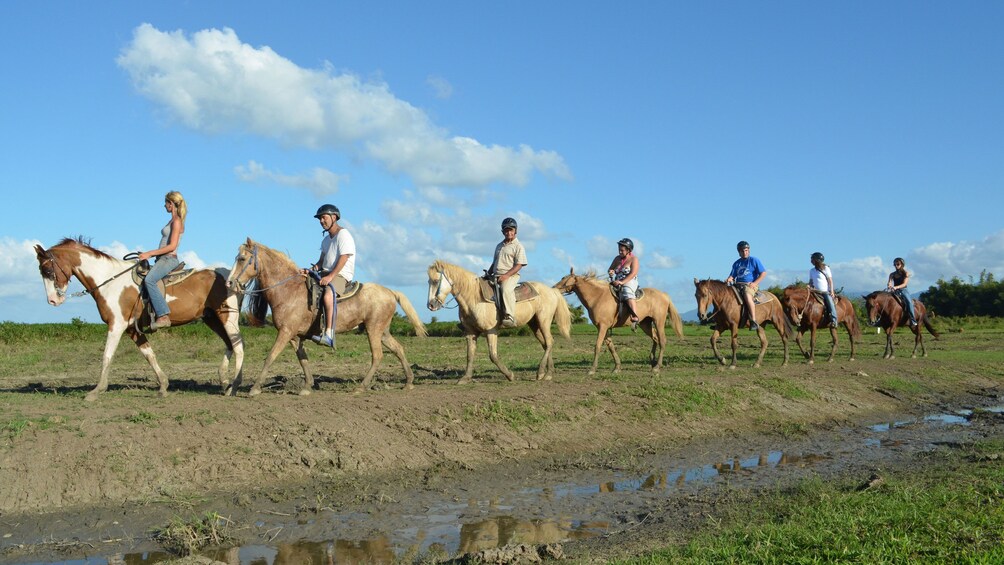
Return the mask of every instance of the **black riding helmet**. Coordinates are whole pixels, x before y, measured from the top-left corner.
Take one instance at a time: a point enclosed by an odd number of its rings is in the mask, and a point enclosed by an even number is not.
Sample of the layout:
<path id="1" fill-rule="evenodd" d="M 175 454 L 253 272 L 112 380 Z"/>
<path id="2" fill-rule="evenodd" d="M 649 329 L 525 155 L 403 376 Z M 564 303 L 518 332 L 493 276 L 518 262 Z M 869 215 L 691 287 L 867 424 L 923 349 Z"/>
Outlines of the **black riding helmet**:
<path id="1" fill-rule="evenodd" d="M 810 260 L 814 263 L 817 262 L 825 262 L 825 260 L 824 255 L 820 252 L 816 252 L 812 253 Z"/>
<path id="2" fill-rule="evenodd" d="M 510 217 L 506 217 L 501 224 L 501 229 L 506 230 L 504 229 L 511 228 L 518 229 L 517 223 L 515 219 Z"/>
<path id="3" fill-rule="evenodd" d="M 325 204 L 318 208 L 318 209 L 314 216 L 315 218 L 319 218 L 323 215 L 331 214 L 336 216 L 336 220 L 340 220 L 340 212 L 338 208 L 334 205 L 330 204 Z"/>
<path id="4" fill-rule="evenodd" d="M 628 238 L 624 238 L 617 242 L 618 246 L 622 246 L 626 247 L 629 251 L 633 251 L 633 249 L 634 245 L 632 240 Z"/>
<path id="5" fill-rule="evenodd" d="M 741 241 L 737 243 L 737 250 L 741 250 L 745 248 L 749 248 L 750 246 L 748 242 L 744 240 Z"/>

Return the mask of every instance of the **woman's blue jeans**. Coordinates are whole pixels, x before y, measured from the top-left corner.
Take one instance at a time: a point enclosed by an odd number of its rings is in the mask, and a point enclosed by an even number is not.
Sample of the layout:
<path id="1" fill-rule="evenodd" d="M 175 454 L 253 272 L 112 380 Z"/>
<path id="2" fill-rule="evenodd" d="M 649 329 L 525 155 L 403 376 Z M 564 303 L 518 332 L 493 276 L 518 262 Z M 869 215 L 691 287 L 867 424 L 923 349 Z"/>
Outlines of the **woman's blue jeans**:
<path id="1" fill-rule="evenodd" d="M 181 263 L 177 256 L 162 255 L 158 257 L 156 261 L 145 278 L 143 283 L 155 312 L 157 317 L 168 315 L 170 311 L 165 298 L 156 284 Z"/>
<path id="2" fill-rule="evenodd" d="M 906 305 L 907 312 L 911 323 L 916 323 L 916 319 L 913 302 L 910 294 L 906 287 L 904 287 L 895 291 L 899 294 L 901 298 Z"/>

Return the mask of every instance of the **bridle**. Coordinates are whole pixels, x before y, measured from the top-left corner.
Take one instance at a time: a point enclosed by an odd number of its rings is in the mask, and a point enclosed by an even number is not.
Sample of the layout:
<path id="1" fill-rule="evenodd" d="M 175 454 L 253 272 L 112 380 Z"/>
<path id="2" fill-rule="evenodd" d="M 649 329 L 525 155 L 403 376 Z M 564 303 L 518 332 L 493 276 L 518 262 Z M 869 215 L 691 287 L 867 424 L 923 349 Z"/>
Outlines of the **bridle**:
<path id="1" fill-rule="evenodd" d="M 98 289 L 125 274 L 135 269 L 141 263 L 137 262 L 126 269 L 112 276 L 96 286 L 92 289 L 87 289 L 69 294 L 69 297 L 74 298 L 91 294 Z M 72 273 L 67 273 L 51 252 L 51 250 L 45 250 L 46 259 L 42 261 L 41 265 L 51 262 L 57 268 L 67 281 L 68 286 Z M 58 297 L 63 298 L 67 296 L 65 288 L 60 288 L 54 284 L 55 291 Z M 52 281 L 55 283 L 55 276 Z"/>
<path id="2" fill-rule="evenodd" d="M 236 275 L 231 277 L 236 287 L 233 292 L 244 295 L 250 295 L 262 293 L 271 289 L 281 286 L 294 279 L 300 278 L 304 276 L 298 273 L 289 276 L 270 286 L 247 290 L 247 286 L 252 279 L 250 279 L 242 284 L 239 280 L 249 266 L 253 266 L 255 273 L 259 272 L 258 245 L 255 245 L 251 251 L 251 259 L 245 262 L 241 269 Z"/>
<path id="3" fill-rule="evenodd" d="M 452 289 L 453 283 L 449 279 L 443 269 L 439 269 L 438 273 L 440 276 L 435 292 L 430 302 L 431 304 L 434 300 L 436 305 L 438 303 L 437 309 L 442 308 L 450 309 L 457 308 L 459 305 L 455 303 L 452 307 L 447 303 L 449 299 L 445 302 L 439 298 L 439 296 L 442 290 L 444 281 L 449 284 Z"/>

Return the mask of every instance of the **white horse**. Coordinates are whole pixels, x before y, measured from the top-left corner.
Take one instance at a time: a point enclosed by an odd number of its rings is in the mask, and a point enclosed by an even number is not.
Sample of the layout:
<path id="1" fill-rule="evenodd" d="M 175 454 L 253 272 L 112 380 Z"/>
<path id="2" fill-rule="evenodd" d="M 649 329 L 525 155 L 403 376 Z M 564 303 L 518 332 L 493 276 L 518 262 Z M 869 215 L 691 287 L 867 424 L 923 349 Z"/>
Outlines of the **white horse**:
<path id="1" fill-rule="evenodd" d="M 108 326 L 99 382 L 86 396 L 86 401 L 93 401 L 107 389 L 109 367 L 123 333 L 128 333 L 157 375 L 160 396 L 166 396 L 169 380 L 161 369 L 147 337 L 137 326 L 149 326 L 149 315 L 143 305 L 139 285 L 133 281 L 132 273 L 138 262 L 118 260 L 90 246 L 80 238 L 68 238 L 47 250 L 38 245 L 34 246 L 49 304 L 59 307 L 65 300 L 70 277 L 76 277 L 95 301 L 101 318 Z M 168 286 L 165 295 L 171 310 L 170 315 L 172 326 L 186 324 L 200 319 L 226 343 L 226 351 L 219 369 L 220 383 L 224 389 L 229 385 L 228 372 L 229 360 L 234 354 L 236 378 L 240 380 L 243 361 L 243 344 L 238 325 L 240 303 L 237 296 L 228 292 L 225 275 L 212 270 L 198 270 L 179 283 Z"/>
<path id="2" fill-rule="evenodd" d="M 428 269 L 429 284 L 428 309 L 435 311 L 443 307 L 451 294 L 455 297 L 460 312 L 459 316 L 467 341 L 467 363 L 465 375 L 459 380 L 458 384 L 470 382 L 473 375 L 473 367 L 477 339 L 482 333 L 486 336 L 490 358 L 509 381 L 514 381 L 514 376 L 498 356 L 498 333 L 500 324 L 495 303 L 482 299 L 479 276 L 461 267 L 437 259 Z M 555 321 L 563 338 L 570 338 L 571 316 L 568 304 L 560 292 L 540 282 L 527 282 L 538 294 L 533 299 L 517 302 L 514 317 L 518 326 L 529 325 L 544 351 L 537 373 L 537 380 L 551 380 L 554 367 L 552 355 L 553 343 L 551 324 Z"/>

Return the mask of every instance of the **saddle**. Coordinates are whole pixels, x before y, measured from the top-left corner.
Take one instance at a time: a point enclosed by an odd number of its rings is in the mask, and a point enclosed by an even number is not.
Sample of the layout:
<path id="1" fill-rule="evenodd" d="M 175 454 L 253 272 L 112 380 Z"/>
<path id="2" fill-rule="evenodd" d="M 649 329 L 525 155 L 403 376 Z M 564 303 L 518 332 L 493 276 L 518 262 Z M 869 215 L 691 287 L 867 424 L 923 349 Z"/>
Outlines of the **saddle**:
<path id="1" fill-rule="evenodd" d="M 767 292 L 762 291 L 758 289 L 754 294 L 753 298 L 755 306 L 764 303 L 774 300 L 774 296 Z M 734 285 L 731 288 L 735 297 L 741 306 L 744 305 L 744 298 L 738 286 Z"/>
<path id="2" fill-rule="evenodd" d="M 809 296 L 816 302 L 821 305 L 825 306 L 824 294 L 828 294 L 827 293 L 813 289 L 809 289 Z M 839 297 L 834 297 L 834 301 L 835 305 L 839 298 Z"/>
<path id="3" fill-rule="evenodd" d="M 324 289 L 314 277 L 310 276 L 305 278 L 308 295 L 308 310 L 321 310 L 321 301 Z M 363 286 L 362 282 L 354 281 L 349 281 L 342 293 L 336 293 L 336 302 L 342 302 L 353 297 L 360 291 Z"/>
<path id="4" fill-rule="evenodd" d="M 133 281 L 140 289 L 140 293 L 144 308 L 148 314 L 149 320 L 153 320 L 157 317 L 144 286 L 143 283 L 151 268 L 149 264 L 141 261 L 132 271 L 131 275 Z M 192 275 L 196 269 L 185 269 L 185 262 L 180 262 L 178 266 L 157 282 L 157 285 L 162 295 L 167 297 L 167 287 L 180 283 Z"/>
<path id="5" fill-rule="evenodd" d="M 610 283 L 609 288 L 614 298 L 620 301 L 620 292 L 619 287 L 616 287 Z M 643 288 L 640 287 L 635 290 L 635 296 L 636 300 L 640 300 L 644 297 L 645 293 Z"/>
<path id="6" fill-rule="evenodd" d="M 537 298 L 539 296 L 537 291 L 530 284 L 523 282 L 519 282 L 515 288 L 515 297 L 517 302 L 520 302 Z M 484 278 L 479 278 L 479 284 L 483 301 L 495 303 L 496 301 L 495 291 L 491 282 Z"/>

